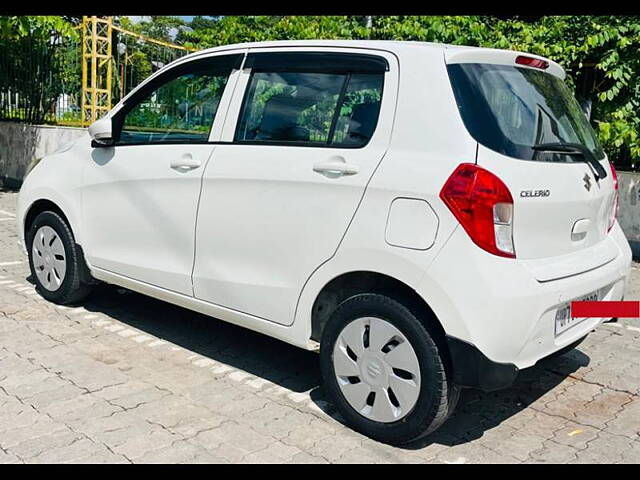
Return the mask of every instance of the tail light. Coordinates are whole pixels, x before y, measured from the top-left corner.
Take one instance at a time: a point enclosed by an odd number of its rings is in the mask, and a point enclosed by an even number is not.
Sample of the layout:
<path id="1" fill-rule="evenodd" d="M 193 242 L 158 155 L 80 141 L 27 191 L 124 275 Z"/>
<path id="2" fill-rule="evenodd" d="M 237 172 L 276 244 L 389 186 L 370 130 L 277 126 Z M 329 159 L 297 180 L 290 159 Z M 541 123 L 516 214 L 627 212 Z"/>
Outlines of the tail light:
<path id="1" fill-rule="evenodd" d="M 440 193 L 441 198 L 469 235 L 474 243 L 489 253 L 504 257 L 515 258 L 515 251 L 513 243 L 513 199 L 509 190 L 503 182 L 494 174 L 474 164 L 465 163 L 458 166 L 446 182 Z"/>
<path id="2" fill-rule="evenodd" d="M 619 189 L 618 184 L 617 173 L 613 163 L 610 163 L 611 170 L 614 190 L 614 197 L 610 215 L 608 230 L 609 231 L 612 229 L 614 225 L 619 212 Z"/>

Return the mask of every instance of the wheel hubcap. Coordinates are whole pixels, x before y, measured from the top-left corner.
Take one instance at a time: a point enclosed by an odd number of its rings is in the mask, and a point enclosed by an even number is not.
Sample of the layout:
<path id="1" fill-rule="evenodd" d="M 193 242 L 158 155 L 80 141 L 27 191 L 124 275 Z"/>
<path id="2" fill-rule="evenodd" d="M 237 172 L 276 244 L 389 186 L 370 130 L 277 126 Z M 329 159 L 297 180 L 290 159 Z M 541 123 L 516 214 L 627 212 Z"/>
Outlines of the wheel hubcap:
<path id="1" fill-rule="evenodd" d="M 386 423 L 397 421 L 407 415 L 416 404 L 420 390 L 420 370 L 418 360 L 413 347 L 399 329 L 383 319 L 372 317 L 358 318 L 347 324 L 339 335 L 333 351 L 334 372 L 339 386 L 344 397 L 352 408 L 368 419 Z"/>
<path id="2" fill-rule="evenodd" d="M 58 289 L 64 280 L 66 272 L 66 256 L 63 243 L 54 229 L 48 226 L 42 226 L 37 231 L 33 240 L 32 247 L 32 259 L 35 273 L 39 281 L 43 287 L 50 291 L 54 291 Z"/>

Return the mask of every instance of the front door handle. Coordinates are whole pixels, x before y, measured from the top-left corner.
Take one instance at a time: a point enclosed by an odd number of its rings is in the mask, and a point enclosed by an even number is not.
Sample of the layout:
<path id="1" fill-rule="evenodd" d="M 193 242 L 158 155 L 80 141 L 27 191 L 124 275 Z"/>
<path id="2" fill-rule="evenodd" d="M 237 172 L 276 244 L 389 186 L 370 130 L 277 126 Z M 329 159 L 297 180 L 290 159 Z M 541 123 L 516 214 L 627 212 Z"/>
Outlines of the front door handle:
<path id="1" fill-rule="evenodd" d="M 313 165 L 313 169 L 314 171 L 330 177 L 338 177 L 346 175 L 356 175 L 359 171 L 359 167 L 356 165 L 348 164 L 343 157 L 336 156 L 325 161 L 319 162 Z"/>
<path id="2" fill-rule="evenodd" d="M 191 154 L 184 154 L 180 158 L 172 160 L 170 163 L 170 168 L 179 171 L 184 172 L 192 170 L 197 168 L 201 166 L 201 161 L 198 159 L 194 159 Z"/>

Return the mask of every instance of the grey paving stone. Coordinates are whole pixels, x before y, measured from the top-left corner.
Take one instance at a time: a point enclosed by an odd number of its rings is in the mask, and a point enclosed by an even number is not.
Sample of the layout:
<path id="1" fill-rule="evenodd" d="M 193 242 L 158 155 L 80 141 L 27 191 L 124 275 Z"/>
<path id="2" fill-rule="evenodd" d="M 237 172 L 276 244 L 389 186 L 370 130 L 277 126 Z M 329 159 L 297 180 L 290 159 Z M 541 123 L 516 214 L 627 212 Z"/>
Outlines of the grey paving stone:
<path id="1" fill-rule="evenodd" d="M 28 285 L 28 264 L 0 266 L 0 463 L 453 463 L 640 463 L 640 336 L 638 320 L 626 319 L 599 327 L 578 349 L 524 371 L 511 389 L 489 393 L 465 390 L 457 411 L 437 433 L 403 449 L 375 442 L 345 427 L 331 405 L 318 403 L 322 398 L 316 356 L 245 330 L 134 293 L 120 294 L 116 288 L 102 286 L 79 308 L 60 308 L 36 296 L 6 286 L 18 283 Z M 0 249 L 4 258 L 24 260 L 15 243 L 16 235 L 14 222 L 0 222 Z M 0 210 L 15 211 L 15 193 L 0 192 Z M 634 267 L 627 299 L 640 292 L 640 265 Z"/>
<path id="2" fill-rule="evenodd" d="M 180 438 L 176 435 L 159 428 L 154 428 L 149 431 L 131 436 L 122 443 L 112 448 L 114 453 L 123 455 L 129 459 L 134 460 L 160 448 L 167 447 Z"/>
<path id="3" fill-rule="evenodd" d="M 223 463 L 224 459 L 216 457 L 210 454 L 203 448 L 185 441 L 176 441 L 171 445 L 151 451 L 142 456 L 135 459 L 135 463 L 190 463 L 194 462 L 203 463 Z"/>

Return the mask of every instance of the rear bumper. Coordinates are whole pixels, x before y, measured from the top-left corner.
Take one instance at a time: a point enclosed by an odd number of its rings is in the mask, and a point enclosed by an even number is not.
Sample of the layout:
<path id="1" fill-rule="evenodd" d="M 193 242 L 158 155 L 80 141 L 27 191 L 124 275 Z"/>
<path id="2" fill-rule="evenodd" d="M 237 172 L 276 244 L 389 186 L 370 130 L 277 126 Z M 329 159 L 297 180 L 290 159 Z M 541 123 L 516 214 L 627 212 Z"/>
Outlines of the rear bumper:
<path id="1" fill-rule="evenodd" d="M 520 369 L 511 363 L 501 363 L 492 361 L 473 345 L 453 337 L 447 336 L 447 343 L 453 368 L 453 382 L 457 385 L 464 388 L 474 388 L 489 392 L 510 387 L 518 376 Z M 587 336 L 587 335 L 548 356 L 551 357 L 563 354 L 578 346 Z"/>
<path id="2" fill-rule="evenodd" d="M 439 319 L 448 336 L 472 345 L 486 360 L 462 347 L 460 356 L 469 355 L 474 361 L 467 360 L 460 364 L 472 369 L 470 375 L 474 381 L 466 380 L 462 383 L 489 386 L 509 383 L 502 378 L 509 375 L 502 367 L 498 367 L 497 380 L 483 379 L 473 373 L 473 369 L 489 368 L 489 362 L 512 365 L 518 369 L 524 369 L 582 339 L 607 318 L 592 318 L 583 320 L 557 336 L 555 332 L 555 313 L 560 306 L 600 289 L 605 293 L 601 300 L 622 300 L 630 269 L 631 251 L 620 227 L 616 225 L 607 240 L 619 251 L 613 260 L 593 270 L 557 280 L 545 282 L 538 282 L 525 262 L 493 256 L 476 247 L 462 228 L 456 230 L 421 280 L 418 289 Z"/>

